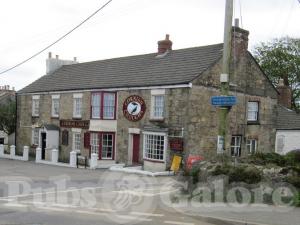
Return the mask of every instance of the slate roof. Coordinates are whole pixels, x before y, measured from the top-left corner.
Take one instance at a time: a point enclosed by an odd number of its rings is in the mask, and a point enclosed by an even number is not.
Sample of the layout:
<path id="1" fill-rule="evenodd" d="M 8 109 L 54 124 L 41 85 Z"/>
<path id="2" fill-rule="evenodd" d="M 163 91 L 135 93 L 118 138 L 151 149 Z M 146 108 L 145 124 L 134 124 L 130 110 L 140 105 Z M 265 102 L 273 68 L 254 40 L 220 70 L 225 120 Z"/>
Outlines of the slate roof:
<path id="1" fill-rule="evenodd" d="M 51 124 L 44 124 L 44 127 L 48 130 L 58 130 L 59 132 L 60 128 L 58 126 Z"/>
<path id="2" fill-rule="evenodd" d="M 300 113 L 296 113 L 296 112 L 285 107 L 280 105 L 278 105 L 277 112 L 277 124 L 276 128 L 279 130 L 294 130 L 299 129 L 300 131 Z"/>
<path id="3" fill-rule="evenodd" d="M 31 93 L 49 91 L 78 90 L 89 89 L 140 87 L 165 85 L 186 84 L 193 80 L 222 57 L 223 44 L 217 44 L 206 46 L 182 49 L 170 51 L 167 55 L 161 58 L 156 57 L 157 53 L 117 58 L 63 66 L 52 74 L 43 76 L 17 93 Z"/>

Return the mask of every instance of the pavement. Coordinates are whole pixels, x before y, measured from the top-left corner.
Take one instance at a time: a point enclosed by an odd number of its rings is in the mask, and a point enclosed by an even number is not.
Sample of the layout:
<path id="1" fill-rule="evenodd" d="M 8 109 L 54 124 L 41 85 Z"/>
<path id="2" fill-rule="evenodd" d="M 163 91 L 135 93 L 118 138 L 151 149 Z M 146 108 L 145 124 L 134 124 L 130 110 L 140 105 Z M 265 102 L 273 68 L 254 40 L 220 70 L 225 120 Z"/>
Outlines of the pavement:
<path id="1" fill-rule="evenodd" d="M 181 225 L 287 225 L 299 225 L 300 217 L 300 211 L 296 209 L 280 210 L 270 207 L 265 210 L 258 205 L 256 210 L 251 209 L 235 210 L 241 207 L 220 207 L 202 208 L 195 205 L 174 205 L 173 197 L 179 192 L 179 185 L 174 177 L 153 177 L 101 170 L 78 169 L 52 166 L 27 162 L 0 159 L 0 225 L 9 224 L 34 224 L 77 225 L 99 224 L 108 225 L 125 224 L 158 225 L 162 224 Z"/>

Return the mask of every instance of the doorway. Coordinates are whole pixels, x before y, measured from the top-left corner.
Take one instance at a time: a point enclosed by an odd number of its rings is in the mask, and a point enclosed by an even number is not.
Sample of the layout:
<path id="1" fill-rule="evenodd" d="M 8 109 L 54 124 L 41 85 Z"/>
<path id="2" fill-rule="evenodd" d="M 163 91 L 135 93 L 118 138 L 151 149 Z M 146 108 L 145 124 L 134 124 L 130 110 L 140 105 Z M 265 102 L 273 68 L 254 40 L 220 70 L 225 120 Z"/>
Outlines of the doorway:
<path id="1" fill-rule="evenodd" d="M 42 160 L 45 160 L 45 156 L 46 142 L 46 134 L 47 133 L 43 132 L 41 134 L 41 148 L 42 152 L 41 156 Z"/>
<path id="2" fill-rule="evenodd" d="M 139 162 L 139 158 L 140 138 L 140 134 L 133 134 L 132 151 L 132 164 L 138 164 Z"/>

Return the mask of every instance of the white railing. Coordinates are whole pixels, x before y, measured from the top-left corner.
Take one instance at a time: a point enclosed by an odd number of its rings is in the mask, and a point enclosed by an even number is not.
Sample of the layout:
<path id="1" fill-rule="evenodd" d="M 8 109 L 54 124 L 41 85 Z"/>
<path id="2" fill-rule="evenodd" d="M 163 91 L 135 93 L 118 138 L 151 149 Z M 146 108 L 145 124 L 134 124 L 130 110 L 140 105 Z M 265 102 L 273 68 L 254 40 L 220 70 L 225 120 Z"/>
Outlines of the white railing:
<path id="1" fill-rule="evenodd" d="M 29 155 L 28 157 L 29 153 L 29 148 L 28 146 L 24 146 L 23 149 L 23 155 L 21 156 L 16 155 L 15 152 L 16 148 L 15 145 L 11 145 L 10 148 L 10 154 L 6 154 L 4 151 L 4 145 L 0 145 L 0 158 L 11 159 L 15 160 L 28 161 Z"/>

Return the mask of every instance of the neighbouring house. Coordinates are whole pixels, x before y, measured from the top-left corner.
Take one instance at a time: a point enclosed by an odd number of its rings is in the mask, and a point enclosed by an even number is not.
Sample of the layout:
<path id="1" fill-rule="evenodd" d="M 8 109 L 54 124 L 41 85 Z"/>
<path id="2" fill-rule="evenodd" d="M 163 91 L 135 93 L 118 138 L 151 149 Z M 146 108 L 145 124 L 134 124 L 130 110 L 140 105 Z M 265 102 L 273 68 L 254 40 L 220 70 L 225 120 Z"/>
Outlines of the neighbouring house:
<path id="1" fill-rule="evenodd" d="M 210 104 L 211 97 L 220 95 L 220 79 L 223 44 L 172 50 L 172 42 L 167 34 L 166 39 L 158 42 L 158 51 L 155 53 L 110 59 L 84 63 L 70 62 L 66 65 L 57 58 L 48 57 L 54 64 L 47 63 L 49 73 L 21 90 L 17 94 L 18 103 L 17 144 L 18 150 L 24 145 L 30 145 L 32 154 L 40 146 L 45 156 L 48 149 L 59 148 L 60 159 L 68 159 L 70 151 L 77 151 L 88 158 L 91 153 L 99 153 L 99 164 L 109 161 L 123 163 L 129 165 L 142 164 L 146 170 L 159 171 L 167 169 L 174 154 L 182 154 L 186 156 L 191 154 L 213 157 L 217 154 L 218 109 Z M 266 152 L 274 151 L 275 143 L 277 103 L 278 92 L 247 49 L 249 32 L 238 27 L 233 27 L 233 36 L 230 87 L 230 94 L 237 97 L 237 105 L 233 106 L 229 112 L 228 131 L 226 138 L 226 155 L 246 156 L 257 151 Z"/>
<path id="2" fill-rule="evenodd" d="M 15 91 L 13 87 L 11 90 L 9 85 L 3 85 L 5 86 L 0 86 L 0 108 L 8 104 L 13 101 L 15 101 Z M 3 130 L 0 129 L 0 144 L 3 144 L 5 148 L 6 150 L 10 144 L 11 145 L 15 144 L 15 133 L 9 134 L 8 134 Z"/>
<path id="3" fill-rule="evenodd" d="M 300 149 L 300 113 L 294 112 L 296 111 L 291 110 L 291 104 L 292 92 L 290 87 L 284 85 L 283 80 L 280 80 L 279 84 L 277 88 L 280 94 L 278 99 L 279 103 L 277 119 L 275 152 L 283 155 L 291 151 Z"/>

